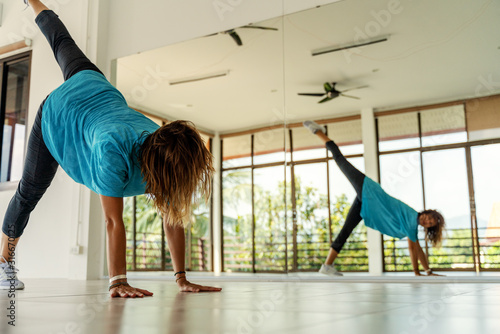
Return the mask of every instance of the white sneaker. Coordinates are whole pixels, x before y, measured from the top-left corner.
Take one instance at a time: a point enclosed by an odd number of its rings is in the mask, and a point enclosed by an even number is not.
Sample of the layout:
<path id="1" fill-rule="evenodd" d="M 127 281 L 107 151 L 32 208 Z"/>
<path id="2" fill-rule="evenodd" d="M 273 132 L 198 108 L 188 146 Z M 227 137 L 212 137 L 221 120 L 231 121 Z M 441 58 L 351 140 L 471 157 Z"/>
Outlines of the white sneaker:
<path id="1" fill-rule="evenodd" d="M 330 276 L 343 276 L 343 274 L 338 271 L 337 270 L 332 263 L 332 265 L 330 265 L 322 264 L 321 269 L 320 267 L 319 273 L 324 274 Z"/>
<path id="2" fill-rule="evenodd" d="M 303 126 L 305 127 L 314 134 L 315 134 L 319 131 L 325 133 L 325 128 L 322 126 L 313 121 L 308 120 L 303 122 Z"/>
<path id="3" fill-rule="evenodd" d="M 10 265 L 6 262 L 0 262 L 0 290 L 10 290 L 12 285 L 15 290 L 21 290 L 25 288 L 24 283 L 18 280 L 16 273 L 19 270 L 14 267 Z M 4 260 L 6 258 L 0 257 Z"/>

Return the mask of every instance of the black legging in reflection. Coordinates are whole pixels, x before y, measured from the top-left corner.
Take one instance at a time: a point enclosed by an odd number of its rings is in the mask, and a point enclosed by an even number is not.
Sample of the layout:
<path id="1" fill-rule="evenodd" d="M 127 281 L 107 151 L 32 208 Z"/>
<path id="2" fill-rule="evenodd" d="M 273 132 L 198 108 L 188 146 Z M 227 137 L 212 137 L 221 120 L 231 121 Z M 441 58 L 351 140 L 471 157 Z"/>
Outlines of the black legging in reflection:
<path id="1" fill-rule="evenodd" d="M 362 219 L 361 214 L 361 206 L 363 182 L 366 176 L 357 169 L 343 156 L 338 147 L 332 140 L 326 143 L 327 149 L 331 152 L 335 161 L 340 169 L 350 182 L 356 191 L 357 195 L 349 211 L 344 224 L 341 230 L 331 245 L 332 248 L 339 253 L 354 229 Z"/>

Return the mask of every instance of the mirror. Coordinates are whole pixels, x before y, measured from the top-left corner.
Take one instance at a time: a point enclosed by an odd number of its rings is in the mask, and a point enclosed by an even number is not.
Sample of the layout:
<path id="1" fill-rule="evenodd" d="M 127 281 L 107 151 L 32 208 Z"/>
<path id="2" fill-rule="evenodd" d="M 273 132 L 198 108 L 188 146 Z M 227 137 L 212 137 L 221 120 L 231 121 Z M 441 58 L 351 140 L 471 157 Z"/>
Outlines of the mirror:
<path id="1" fill-rule="evenodd" d="M 299 125 L 305 119 L 324 120 L 330 136 L 342 144 L 342 150 L 358 168 L 363 169 L 363 148 L 361 140 L 360 110 L 367 107 L 379 111 L 432 104 L 490 95 L 499 92 L 498 67 L 499 44 L 497 39 L 499 6 L 491 1 L 462 2 L 459 6 L 453 1 L 373 1 L 349 0 L 331 4 L 127 57 L 118 60 L 117 85 L 132 106 L 149 114 L 169 119 L 189 119 L 208 136 L 219 133 L 223 139 L 223 271 L 254 271 L 281 272 L 314 270 L 323 259 L 354 194 L 348 185 L 327 159 L 327 151 Z M 360 229 L 357 237 L 352 240 L 354 252 L 346 254 L 340 270 L 367 271 L 366 230 Z M 204 246 L 194 237 L 191 255 L 201 264 L 208 255 L 202 251 Z M 195 268 L 206 271 L 210 264 Z M 146 244 L 148 238 L 135 236 Z M 283 173 L 283 164 L 288 166 Z"/>

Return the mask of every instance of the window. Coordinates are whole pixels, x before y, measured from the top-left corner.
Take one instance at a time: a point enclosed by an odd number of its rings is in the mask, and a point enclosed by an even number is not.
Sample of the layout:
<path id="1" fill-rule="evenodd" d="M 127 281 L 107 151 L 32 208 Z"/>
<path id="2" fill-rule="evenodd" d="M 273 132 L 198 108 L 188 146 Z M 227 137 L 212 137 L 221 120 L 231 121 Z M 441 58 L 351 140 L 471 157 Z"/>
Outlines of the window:
<path id="1" fill-rule="evenodd" d="M 483 269 L 500 269 L 500 192 L 497 190 L 500 189 L 500 158 L 492 159 L 492 157 L 500 157 L 500 144 L 492 144 L 473 147 L 471 152 L 473 176 L 474 176 L 474 190 L 476 201 L 476 222 L 478 230 L 478 241 L 480 253 L 480 262 Z"/>
<path id="2" fill-rule="evenodd" d="M 419 228 L 419 240 L 428 256 L 431 267 L 438 270 L 500 270 L 500 258 L 498 254 L 500 242 L 500 199 L 496 190 L 500 185 L 498 170 L 500 135 L 499 128 L 500 96 L 496 95 L 424 110 L 381 116 L 377 118 L 380 154 L 379 158 L 381 182 L 383 188 L 391 195 L 400 199 L 418 211 L 425 209 L 436 209 L 442 213 L 446 222 L 446 228 L 441 248 L 434 248 L 426 243 L 423 229 Z M 384 263 L 386 271 L 412 271 L 412 266 L 409 257 L 407 242 L 384 236 Z"/>
<path id="3" fill-rule="evenodd" d="M 297 270 L 301 271 L 306 270 L 316 270 L 320 267 L 328 253 L 330 240 L 328 197 L 327 166 L 325 162 L 318 163 L 304 164 L 294 166 L 294 188 L 296 212 L 296 223 L 297 257 L 296 262 Z"/>
<path id="4" fill-rule="evenodd" d="M 466 116 L 468 136 L 470 141 L 476 140 L 493 139 L 500 138 L 500 94 L 492 96 L 469 100 L 466 103 Z"/>
<path id="5" fill-rule="evenodd" d="M 172 263 L 165 240 L 166 240 L 163 229 L 162 220 L 160 216 L 152 205 L 145 194 L 140 196 L 125 198 L 124 207 L 124 222 L 126 230 L 127 240 L 127 270 L 147 271 L 156 270 L 172 270 Z"/>
<path id="6" fill-rule="evenodd" d="M 282 272 L 286 270 L 285 264 L 286 252 L 285 248 L 286 240 L 285 212 L 283 191 L 284 177 L 284 169 L 283 165 L 273 167 L 259 168 L 254 169 L 254 199 L 255 233 L 254 237 L 255 251 L 255 271 L 278 272 Z"/>
<path id="7" fill-rule="evenodd" d="M 243 166 L 247 166 L 251 165 L 251 135 L 242 135 L 233 137 L 225 138 L 223 142 L 223 168 L 238 167 Z"/>
<path id="8" fill-rule="evenodd" d="M 3 125 L 0 129 L 1 156 L 0 159 L 0 182 L 18 181 L 21 177 L 23 168 L 26 137 L 26 130 L 28 111 L 29 79 L 31 59 L 31 53 L 5 59 L 0 61 L 0 86 L 1 90 L 0 117 Z"/>
<path id="9" fill-rule="evenodd" d="M 224 270 L 229 271 L 252 271 L 253 251 L 253 232 L 252 209 L 252 170 L 247 168 L 245 169 L 235 169 L 224 171 L 222 176 L 223 226 L 223 242 L 224 246 L 223 259 Z"/>
<path id="10" fill-rule="evenodd" d="M 223 271 L 271 272 L 317 271 L 329 252 L 331 241 L 341 228 L 354 197 L 352 187 L 341 173 L 333 160 L 327 156 L 324 144 L 303 127 L 294 127 L 285 131 L 278 129 L 259 131 L 252 134 L 223 137 L 222 205 L 223 209 Z M 333 133 L 333 137 L 355 165 L 362 170 L 363 163 L 361 137 L 361 124 L 359 119 L 326 124 Z M 368 260 L 366 242 L 366 228 L 360 225 L 348 242 L 338 261 L 341 271 L 368 271 Z M 284 169 L 285 154 L 289 155 Z M 289 141 L 285 147 L 285 138 Z"/>
<path id="11" fill-rule="evenodd" d="M 316 138 L 316 136 L 311 135 L 311 132 L 307 129 L 303 127 L 298 128 L 294 128 L 292 131 L 293 135 L 293 157 L 294 161 L 309 160 L 311 159 L 324 158 L 326 157 L 326 150 L 324 144 Z"/>
<path id="12" fill-rule="evenodd" d="M 469 193 L 467 181 L 467 170 L 465 152 L 463 148 L 425 152 L 423 156 L 423 165 L 426 208 L 436 209 L 442 213 L 446 222 L 446 237 L 441 248 L 429 248 L 429 264 L 436 269 L 474 269 L 473 244 L 469 203 Z"/>
<path id="13" fill-rule="evenodd" d="M 416 148 L 420 146 L 419 134 L 418 115 L 417 113 L 406 113 L 400 114 L 379 117 L 378 121 L 379 150 L 382 152 L 403 149 Z"/>
<path id="14" fill-rule="evenodd" d="M 328 123 L 327 128 L 329 137 L 333 139 L 339 147 L 341 151 L 344 156 L 359 154 L 362 154 L 364 151 L 364 147 L 362 142 L 362 138 L 361 119 L 355 119 L 353 120 L 340 121 L 333 123 Z M 327 156 L 331 157 L 331 153 L 329 151 Z"/>
<path id="15" fill-rule="evenodd" d="M 174 270 L 164 230 L 162 218 L 156 210 L 147 195 L 124 198 L 124 221 L 127 239 L 127 248 L 126 252 L 127 262 L 127 270 L 134 271 L 159 271 Z M 185 257 L 187 270 L 196 271 L 212 271 L 212 208 L 211 201 L 205 202 L 201 200 L 191 207 L 191 222 L 185 222 L 187 225 L 185 229 L 186 252 Z M 202 138 L 208 148 L 211 149 L 211 139 L 208 135 L 201 133 Z M 144 114 L 159 125 L 165 124 L 164 120 L 150 115 Z"/>
<path id="16" fill-rule="evenodd" d="M 283 163 L 285 160 L 285 143 L 284 128 L 278 128 L 272 130 L 262 131 L 258 132 L 253 135 L 253 164 L 263 164 L 279 162 Z"/>
<path id="17" fill-rule="evenodd" d="M 431 109 L 420 112 L 421 122 L 422 142 L 422 146 L 431 146 L 465 142 L 467 141 L 467 135 L 465 125 L 465 118 L 464 105 L 460 104 L 447 107 Z"/>

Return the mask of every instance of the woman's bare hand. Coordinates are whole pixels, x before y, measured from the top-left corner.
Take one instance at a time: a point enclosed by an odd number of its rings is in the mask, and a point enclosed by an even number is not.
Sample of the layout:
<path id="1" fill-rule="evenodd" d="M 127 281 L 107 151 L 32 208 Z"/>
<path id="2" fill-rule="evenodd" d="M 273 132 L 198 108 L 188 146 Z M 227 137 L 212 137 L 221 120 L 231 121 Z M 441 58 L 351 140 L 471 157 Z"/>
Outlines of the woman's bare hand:
<path id="1" fill-rule="evenodd" d="M 203 291 L 210 292 L 218 292 L 222 290 L 222 288 L 206 286 L 199 285 L 191 283 L 184 278 L 180 278 L 177 283 L 181 292 L 205 292 Z"/>
<path id="2" fill-rule="evenodd" d="M 110 290 L 110 297 L 132 298 L 142 298 L 145 296 L 151 296 L 154 294 L 153 293 L 147 290 L 131 287 L 133 286 L 125 285 L 120 285 L 115 287 Z"/>

